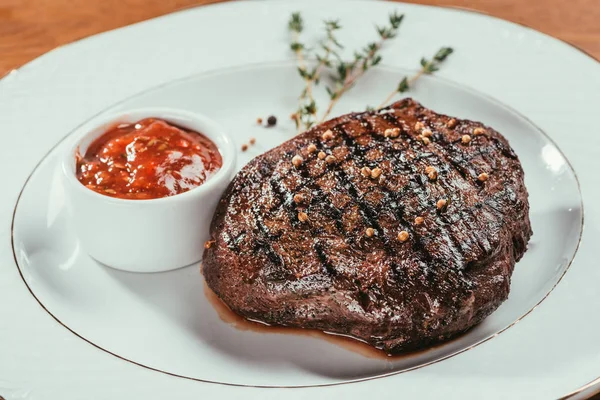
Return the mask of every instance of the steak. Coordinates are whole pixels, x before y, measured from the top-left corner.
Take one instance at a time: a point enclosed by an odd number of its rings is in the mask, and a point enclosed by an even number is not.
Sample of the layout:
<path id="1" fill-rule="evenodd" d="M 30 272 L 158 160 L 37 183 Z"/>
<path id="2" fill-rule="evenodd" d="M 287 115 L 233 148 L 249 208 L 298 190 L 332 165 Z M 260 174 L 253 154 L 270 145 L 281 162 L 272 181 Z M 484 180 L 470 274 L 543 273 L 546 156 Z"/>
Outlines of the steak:
<path id="1" fill-rule="evenodd" d="M 314 329 L 351 336 L 392 354 L 420 348 L 454 337 L 482 321 L 508 297 L 514 264 L 524 255 L 531 233 L 528 196 L 519 159 L 502 135 L 480 123 L 437 114 L 409 98 L 377 111 L 349 114 L 322 123 L 252 160 L 238 173 L 222 197 L 213 218 L 203 260 L 203 271 L 207 284 L 232 311 L 248 319 L 273 325 Z"/>

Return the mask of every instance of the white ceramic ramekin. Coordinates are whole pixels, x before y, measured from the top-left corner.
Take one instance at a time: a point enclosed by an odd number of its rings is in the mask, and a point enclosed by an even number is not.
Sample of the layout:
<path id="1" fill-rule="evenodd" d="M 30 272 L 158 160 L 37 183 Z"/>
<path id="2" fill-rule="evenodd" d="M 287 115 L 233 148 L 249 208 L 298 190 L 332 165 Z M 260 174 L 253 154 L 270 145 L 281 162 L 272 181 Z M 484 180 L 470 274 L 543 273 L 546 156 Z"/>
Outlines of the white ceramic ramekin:
<path id="1" fill-rule="evenodd" d="M 143 108 L 95 118 L 77 129 L 71 136 L 72 143 L 63 157 L 62 168 L 66 193 L 73 222 L 83 248 L 97 261 L 114 268 L 135 272 L 154 272 L 171 270 L 200 261 L 214 210 L 224 190 L 230 182 L 236 163 L 236 152 L 232 141 L 218 124 L 206 117 L 195 113 L 167 108 Z M 143 200 L 119 199 L 103 195 L 87 188 L 76 178 L 76 151 L 83 155 L 90 144 L 109 129 L 119 123 L 132 123 L 148 117 L 160 118 L 181 127 L 202 133 L 216 144 L 222 156 L 223 162 L 221 169 L 200 186 L 184 193 L 164 198 Z"/>

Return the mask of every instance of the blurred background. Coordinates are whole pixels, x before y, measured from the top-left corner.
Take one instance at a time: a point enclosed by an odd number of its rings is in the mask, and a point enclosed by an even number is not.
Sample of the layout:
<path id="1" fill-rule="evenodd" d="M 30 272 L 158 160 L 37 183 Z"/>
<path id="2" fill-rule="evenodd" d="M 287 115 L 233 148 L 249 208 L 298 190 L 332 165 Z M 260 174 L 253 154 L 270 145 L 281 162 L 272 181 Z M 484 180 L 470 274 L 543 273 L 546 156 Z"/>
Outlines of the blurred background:
<path id="1" fill-rule="evenodd" d="M 219 0 L 0 0 L 0 77 L 31 60 L 56 47 L 94 34 L 186 8 L 219 2 Z M 581 49 L 595 58 L 600 60 L 600 0 L 409 0 L 408 2 L 433 5 L 464 8 L 489 14 L 521 24 L 525 25 L 563 40 Z"/>

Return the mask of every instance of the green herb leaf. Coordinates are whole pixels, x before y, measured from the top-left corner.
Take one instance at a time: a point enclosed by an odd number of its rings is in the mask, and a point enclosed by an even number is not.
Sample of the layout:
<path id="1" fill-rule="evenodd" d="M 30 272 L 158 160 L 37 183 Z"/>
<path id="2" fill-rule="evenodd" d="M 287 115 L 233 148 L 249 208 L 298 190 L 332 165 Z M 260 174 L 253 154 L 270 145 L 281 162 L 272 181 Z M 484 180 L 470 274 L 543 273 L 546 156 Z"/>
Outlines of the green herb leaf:
<path id="1" fill-rule="evenodd" d="M 293 12 L 290 19 L 288 25 L 289 30 L 299 33 L 303 31 L 303 20 L 300 13 L 298 12 Z"/>
<path id="2" fill-rule="evenodd" d="M 438 51 L 434 57 L 434 60 L 438 62 L 443 62 L 449 55 L 453 53 L 453 49 L 449 47 L 443 47 L 438 50 Z"/>
<path id="3" fill-rule="evenodd" d="M 332 37 L 330 38 L 335 45 L 339 48 L 341 49 L 345 47 L 336 39 L 337 38 Z"/>
<path id="4" fill-rule="evenodd" d="M 301 67 L 298 67 L 297 69 L 301 77 L 305 79 L 307 78 L 307 73 L 305 69 Z"/>
<path id="5" fill-rule="evenodd" d="M 393 13 L 389 15 L 389 19 L 391 26 L 392 24 L 393 29 L 398 29 L 404 17 L 404 15 L 402 14 L 398 14 L 397 12 L 393 12 Z"/>
<path id="6" fill-rule="evenodd" d="M 316 104 L 314 100 L 311 100 L 309 103 L 304 106 L 304 112 L 307 114 L 315 114 L 316 112 Z"/>
<path id="7" fill-rule="evenodd" d="M 342 62 L 338 65 L 337 70 L 340 82 L 341 81 L 343 81 L 347 76 L 348 71 L 347 66 L 344 62 Z"/>
<path id="8" fill-rule="evenodd" d="M 397 91 L 400 93 L 407 92 L 405 91 L 409 90 L 409 85 L 407 77 L 404 77 L 400 82 L 398 85 Z"/>
<path id="9" fill-rule="evenodd" d="M 376 55 L 373 59 L 371 63 L 372 66 L 374 66 L 380 63 L 382 59 L 383 58 L 379 55 Z"/>
<path id="10" fill-rule="evenodd" d="M 341 27 L 339 23 L 339 20 L 326 20 L 324 21 L 327 30 L 332 31 L 341 29 Z"/>
<path id="11" fill-rule="evenodd" d="M 332 90 L 330 87 L 326 87 L 326 90 L 331 100 L 333 100 L 335 99 L 337 95 L 336 91 Z"/>

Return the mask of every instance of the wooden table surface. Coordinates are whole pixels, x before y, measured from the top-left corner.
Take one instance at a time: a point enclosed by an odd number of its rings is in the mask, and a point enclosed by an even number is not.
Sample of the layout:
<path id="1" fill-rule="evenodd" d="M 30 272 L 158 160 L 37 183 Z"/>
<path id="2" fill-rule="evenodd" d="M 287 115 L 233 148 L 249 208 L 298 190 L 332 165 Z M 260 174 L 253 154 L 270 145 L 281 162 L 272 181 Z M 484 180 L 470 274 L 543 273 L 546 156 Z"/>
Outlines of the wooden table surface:
<path id="1" fill-rule="evenodd" d="M 196 5 L 213 3 L 221 0 L 0 0 L 0 76 L 58 46 L 93 34 Z M 600 0 L 408 0 L 409 2 L 447 6 L 457 6 L 477 10 L 534 28 L 573 44 L 596 58 L 600 60 Z"/>
<path id="2" fill-rule="evenodd" d="M 12 70 L 56 47 L 97 33 L 197 5 L 214 3 L 221 0 L 0 0 L 0 77 Z M 409 2 L 435 5 L 461 7 L 479 11 L 525 25 L 561 39 L 579 48 L 600 61 L 600 0 L 408 0 Z"/>

